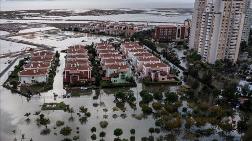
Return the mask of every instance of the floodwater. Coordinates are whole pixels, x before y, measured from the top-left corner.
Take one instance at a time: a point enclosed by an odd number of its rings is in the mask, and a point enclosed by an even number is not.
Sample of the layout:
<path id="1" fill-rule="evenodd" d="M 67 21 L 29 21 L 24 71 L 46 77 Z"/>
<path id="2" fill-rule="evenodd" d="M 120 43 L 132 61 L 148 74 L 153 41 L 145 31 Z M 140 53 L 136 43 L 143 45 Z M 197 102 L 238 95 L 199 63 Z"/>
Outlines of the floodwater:
<path id="1" fill-rule="evenodd" d="M 64 99 L 62 95 L 67 92 L 63 89 L 63 69 L 65 65 L 65 54 L 61 52 L 60 61 L 60 65 L 57 69 L 57 73 L 54 79 L 53 90 L 41 94 L 41 96 L 35 96 L 29 101 L 25 98 L 17 94 L 14 94 L 10 91 L 0 86 L 0 111 L 1 115 L 0 122 L 0 140 L 7 141 L 15 138 L 20 139 L 23 133 L 25 134 L 25 138 L 30 139 L 31 138 L 36 141 L 55 140 L 63 140 L 65 137 L 59 134 L 61 127 L 54 128 L 57 120 L 61 120 L 65 122 L 65 126 L 69 126 L 73 129 L 72 134 L 68 138 L 78 135 L 80 136 L 80 141 L 89 141 L 92 134 L 90 130 L 93 126 L 97 128 L 96 136 L 98 140 L 100 139 L 99 134 L 102 130 L 106 132 L 106 137 L 103 139 L 110 141 L 114 138 L 113 132 L 115 128 L 119 128 L 123 129 L 123 135 L 120 137 L 130 139 L 130 129 L 136 129 L 136 133 L 135 136 L 137 141 L 141 140 L 142 137 L 151 136 L 148 131 L 150 127 L 155 127 L 155 120 L 152 115 L 144 117 L 140 120 L 132 116 L 134 114 L 140 116 L 142 112 L 138 104 L 141 99 L 139 92 L 143 89 L 151 90 L 176 91 L 179 87 L 164 85 L 147 87 L 138 82 L 136 88 L 104 89 L 98 90 L 100 96 L 97 100 L 93 100 L 93 96 L 96 94 L 96 90 L 87 90 L 82 92 L 83 95 L 79 97 L 75 97 Z M 84 34 L 78 34 L 76 35 L 72 32 L 51 32 L 46 31 L 42 32 L 36 32 L 32 41 L 50 45 L 57 46 L 56 50 L 60 51 L 70 45 L 77 44 L 90 44 L 93 42 L 100 42 L 101 39 L 104 40 L 112 37 Z M 45 116 L 50 118 L 51 123 L 47 126 L 51 131 L 49 135 L 41 135 L 41 130 L 45 128 L 44 126 L 38 127 L 36 124 L 36 118 L 39 118 L 34 113 L 41 110 L 41 104 L 51 102 L 64 102 L 74 108 L 75 113 L 73 113 L 74 121 L 68 121 L 72 114 L 61 111 L 42 111 Z M 137 108 L 136 110 L 133 109 L 126 103 L 126 111 L 113 111 L 113 107 L 115 107 L 114 98 L 114 93 L 119 90 L 124 91 L 133 91 L 136 98 Z M 80 106 L 85 106 L 91 114 L 86 123 L 82 124 L 79 121 L 79 116 L 77 115 Z M 203 137 L 202 140 L 223 139 L 217 133 L 209 137 Z M 101 129 L 99 122 L 104 120 L 109 122 L 107 129 Z M 0 79 L 1 86 L 6 79 L 7 79 L 9 72 L 6 72 Z M 25 122 L 26 117 L 24 116 L 26 112 L 31 113 L 29 118 L 31 119 L 30 123 Z M 171 132 L 164 131 L 158 135 L 165 135 Z M 53 93 L 57 93 L 58 97 L 54 99 Z M 97 102 L 100 106 L 95 107 L 92 105 Z M 187 108 L 187 104 L 183 102 L 182 106 Z M 183 134 L 180 134 L 178 138 L 182 140 Z M 15 65 L 14 64 L 8 71 L 12 71 Z M 25 37 L 19 36 L 14 38 L 22 39 Z M 115 113 L 118 117 L 116 118 L 112 118 Z M 126 115 L 126 117 L 121 117 L 122 113 Z M 79 134 L 77 132 L 77 126 L 79 129 Z M 153 135 L 157 138 L 157 133 Z M 83 43 L 82 40 L 88 41 Z M 103 109 L 107 109 L 106 113 Z M 182 128 L 182 133 L 185 131 Z M 72 44 L 67 44 L 69 42 Z M 237 136 L 239 140 L 239 136 Z"/>
<path id="2" fill-rule="evenodd" d="M 85 33 L 77 33 L 64 31 L 52 30 L 51 31 L 37 32 L 31 35 L 15 36 L 10 38 L 21 40 L 28 41 L 38 44 L 43 44 L 45 45 L 57 47 L 61 49 L 65 49 L 70 46 L 72 45 L 79 44 L 91 44 L 92 42 L 96 43 L 101 42 L 101 40 L 105 41 L 106 40 L 113 37 L 108 36 L 104 36 L 96 35 Z M 32 30 L 34 29 L 29 29 Z"/>
<path id="3" fill-rule="evenodd" d="M 103 130 L 107 134 L 104 140 L 113 140 L 114 137 L 113 132 L 115 128 L 122 128 L 124 132 L 122 136 L 124 138 L 129 138 L 130 134 L 129 130 L 133 128 L 136 129 L 136 140 L 140 140 L 142 136 L 143 137 L 149 135 L 148 130 L 151 127 L 155 127 L 155 122 L 152 116 L 147 116 L 145 119 L 139 120 L 132 117 L 132 113 L 138 115 L 142 113 L 138 105 L 136 110 L 131 109 L 129 105 L 126 104 L 127 109 L 125 112 L 121 111 L 117 111 L 113 112 L 113 107 L 115 107 L 113 92 L 114 94 L 115 90 L 113 89 L 101 90 L 101 97 L 97 100 L 93 100 L 92 98 L 95 94 L 95 90 L 89 90 L 92 92 L 85 92 L 92 95 L 89 95 L 74 98 L 64 99 L 63 100 L 62 95 L 66 92 L 63 88 L 63 76 L 62 76 L 64 65 L 64 54 L 61 54 L 60 61 L 60 66 L 55 77 L 53 86 L 53 90 L 45 93 L 41 93 L 42 97 L 34 97 L 29 101 L 25 100 L 27 99 L 16 94 L 12 94 L 9 90 L 6 89 L 1 86 L 0 88 L 1 94 L 0 98 L 1 104 L 1 140 L 12 140 L 15 138 L 21 138 L 21 135 L 24 133 L 26 138 L 31 138 L 36 141 L 53 140 L 61 140 L 65 138 L 58 133 L 61 128 L 53 129 L 57 120 L 61 120 L 65 121 L 65 125 L 70 126 L 73 130 L 71 137 L 78 134 L 76 132 L 76 127 L 79 127 L 80 136 L 80 140 L 85 141 L 91 140 L 90 139 L 91 134 L 90 130 L 93 126 L 97 128 L 97 137 L 102 130 L 102 129 L 100 127 L 99 122 L 104 120 L 108 121 L 109 124 L 107 128 Z M 38 127 L 35 122 L 37 116 L 33 115 L 36 111 L 40 111 L 40 106 L 45 102 L 62 102 L 62 101 L 74 108 L 77 113 L 80 106 L 85 106 L 91 114 L 91 116 L 88 120 L 86 124 L 81 125 L 78 119 L 79 119 L 76 113 L 73 114 L 75 120 L 72 122 L 68 122 L 69 116 L 70 118 L 70 113 L 66 113 L 62 111 L 45 111 L 41 112 L 51 119 L 51 124 L 47 127 L 51 129 L 51 135 L 40 135 L 41 130 L 45 127 Z M 134 91 L 135 96 L 137 99 L 137 104 L 141 99 L 139 93 L 142 89 L 142 85 L 138 84 L 137 88 L 125 89 Z M 25 120 L 24 114 L 28 112 L 32 113 L 30 117 L 31 121 L 29 125 Z M 93 107 L 93 103 L 99 103 L 104 101 L 104 105 Z M 1 79 L 1 83 L 3 83 L 7 77 L 7 72 Z M 54 99 L 53 94 L 54 92 L 59 95 L 57 99 Z M 125 113 L 127 117 L 124 120 L 120 115 Z M 118 117 L 115 119 L 111 116 L 115 113 Z M 108 115 L 108 119 L 104 119 L 103 115 Z M 102 111 L 105 108 L 109 110 L 106 112 Z M 14 129 L 17 133 L 11 133 Z M 55 132 L 59 135 L 54 135 Z M 12 67 L 10 70 L 14 68 Z"/>
<path id="4" fill-rule="evenodd" d="M 35 48 L 37 47 L 29 45 L 17 43 L 3 40 L 0 40 L 0 55 L 3 54 L 17 52 L 26 50 L 30 48 Z"/>

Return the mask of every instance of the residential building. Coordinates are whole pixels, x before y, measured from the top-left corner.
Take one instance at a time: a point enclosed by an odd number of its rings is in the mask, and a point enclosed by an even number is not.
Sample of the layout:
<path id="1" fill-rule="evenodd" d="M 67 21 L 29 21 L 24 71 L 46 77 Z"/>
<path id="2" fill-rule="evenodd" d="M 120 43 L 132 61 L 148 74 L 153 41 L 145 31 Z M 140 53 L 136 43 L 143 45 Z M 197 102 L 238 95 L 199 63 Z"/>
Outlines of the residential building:
<path id="1" fill-rule="evenodd" d="M 177 26 L 175 25 L 160 25 L 162 26 L 158 26 L 155 28 L 154 39 L 160 42 L 171 42 L 176 40 L 177 38 Z"/>
<path id="2" fill-rule="evenodd" d="M 50 70 L 51 64 L 54 59 L 54 53 L 49 51 L 39 51 L 31 54 L 30 60 L 23 66 L 23 70 L 18 73 L 20 83 L 23 84 L 29 84 L 38 83 L 47 82 L 48 78 L 48 74 Z"/>
<path id="3" fill-rule="evenodd" d="M 170 68 L 167 64 L 161 63 L 146 63 L 148 64 L 144 64 L 143 67 L 143 75 L 146 76 L 150 76 L 150 73 L 154 71 L 166 72 L 164 73 L 169 74 L 170 72 Z"/>
<path id="4" fill-rule="evenodd" d="M 248 42 L 250 31 L 252 24 L 252 7 L 250 7 L 252 3 L 252 2 L 248 0 L 246 4 L 246 13 L 244 25 L 243 30 L 242 37 L 242 41 L 245 41 L 247 44 Z"/>
<path id="5" fill-rule="evenodd" d="M 76 46 L 72 46 L 67 49 L 67 52 L 65 64 L 65 68 L 63 74 L 63 80 L 64 84 L 83 84 L 92 80 L 92 68 L 90 65 L 89 57 L 87 52 L 88 52 L 85 46 L 79 45 L 74 45 Z"/>
<path id="6" fill-rule="evenodd" d="M 161 60 L 159 58 L 152 56 L 154 57 L 138 57 L 136 61 L 137 62 L 135 66 L 139 72 L 140 71 L 143 69 L 143 65 L 146 64 L 152 64 L 161 63 Z"/>
<path id="7" fill-rule="evenodd" d="M 241 42 L 243 29 L 244 27 L 248 0 L 195 0 L 195 10 L 193 16 L 191 33 L 190 34 L 190 40 L 189 45 L 191 49 L 195 49 L 202 57 L 202 61 L 207 62 L 213 64 L 216 60 L 225 59 L 230 60 L 235 63 L 237 61 Z"/>
<path id="8" fill-rule="evenodd" d="M 21 82 L 21 84 L 29 84 L 38 83 L 47 82 L 48 78 L 48 70 L 47 68 L 45 69 L 25 69 L 19 72 L 18 74 L 19 78 L 19 82 Z"/>
<path id="9" fill-rule="evenodd" d="M 64 75 L 64 80 L 63 78 L 64 83 L 72 84 L 83 83 L 84 83 L 91 80 L 91 73 L 92 69 L 91 69 L 90 65 L 85 65 L 71 64 L 67 64 L 66 68 L 65 66 Z"/>

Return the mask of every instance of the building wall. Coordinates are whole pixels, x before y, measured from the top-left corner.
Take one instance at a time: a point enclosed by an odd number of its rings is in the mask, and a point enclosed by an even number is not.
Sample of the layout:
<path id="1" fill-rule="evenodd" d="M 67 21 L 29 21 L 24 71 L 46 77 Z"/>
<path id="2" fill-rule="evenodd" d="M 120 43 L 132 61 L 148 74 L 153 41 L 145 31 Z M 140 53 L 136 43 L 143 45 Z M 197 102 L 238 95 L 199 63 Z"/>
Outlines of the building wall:
<path id="1" fill-rule="evenodd" d="M 46 82 L 47 80 L 47 76 L 45 75 L 43 76 L 19 76 L 19 82 L 20 80 L 21 84 L 26 84 L 24 83 L 28 84 L 31 84 L 37 82 L 41 83 L 42 82 Z"/>
<path id="2" fill-rule="evenodd" d="M 155 40 L 159 41 L 160 42 L 167 42 L 174 41 L 178 38 L 176 38 L 177 36 L 177 28 L 176 26 L 166 27 L 159 26 L 155 28 L 155 31 L 154 36 Z"/>
<path id="3" fill-rule="evenodd" d="M 194 6 L 194 10 L 192 18 L 192 24 L 191 28 L 190 33 L 189 48 L 191 49 L 195 49 L 197 50 L 199 42 L 199 34 L 201 27 L 201 22 L 202 18 L 201 18 L 203 13 L 205 9 L 205 4 L 207 0 L 195 0 Z"/>
<path id="4" fill-rule="evenodd" d="M 72 81 L 76 81 L 79 82 L 83 81 L 87 81 L 91 79 L 91 70 L 87 70 L 79 71 L 77 73 L 77 71 L 74 73 L 66 70 L 65 72 L 64 70 L 64 77 L 63 79 L 64 83 L 76 83 Z"/>
<path id="5" fill-rule="evenodd" d="M 221 59 L 229 59 L 235 63 L 237 61 L 242 35 L 244 25 L 246 9 L 247 0 L 196 0 L 191 33 L 190 42 L 189 46 L 194 49 L 198 51 L 198 54 L 202 55 L 202 60 L 209 63 L 213 64 L 216 60 Z M 198 7 L 202 6 L 204 9 Z"/>
<path id="6" fill-rule="evenodd" d="M 246 41 L 248 43 L 249 36 L 251 25 L 252 27 L 252 8 L 250 8 L 251 3 L 252 3 L 251 1 L 247 1 L 246 7 L 245 11 L 246 10 L 245 22 L 244 25 L 243 30 L 242 41 Z"/>

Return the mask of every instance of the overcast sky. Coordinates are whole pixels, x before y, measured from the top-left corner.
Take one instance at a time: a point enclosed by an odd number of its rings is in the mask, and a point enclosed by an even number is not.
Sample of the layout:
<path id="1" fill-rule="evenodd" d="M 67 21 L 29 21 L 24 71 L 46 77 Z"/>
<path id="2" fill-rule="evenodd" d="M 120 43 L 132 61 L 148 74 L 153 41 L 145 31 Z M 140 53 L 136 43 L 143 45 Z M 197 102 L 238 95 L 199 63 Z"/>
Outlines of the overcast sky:
<path id="1" fill-rule="evenodd" d="M 36 9 L 87 9 L 102 8 L 106 9 L 113 8 L 131 8 L 135 9 L 142 8 L 193 8 L 193 4 L 194 0 L 0 0 L 0 10 L 15 10 Z"/>

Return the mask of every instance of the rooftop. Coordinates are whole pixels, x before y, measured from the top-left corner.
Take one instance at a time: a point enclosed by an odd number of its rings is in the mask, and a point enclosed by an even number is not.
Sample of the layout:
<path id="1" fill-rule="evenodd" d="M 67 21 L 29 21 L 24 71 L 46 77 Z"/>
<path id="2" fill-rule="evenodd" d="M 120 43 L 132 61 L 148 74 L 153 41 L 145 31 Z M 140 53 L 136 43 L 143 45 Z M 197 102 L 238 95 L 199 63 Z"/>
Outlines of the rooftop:
<path id="1" fill-rule="evenodd" d="M 122 55 L 118 54 L 113 54 L 107 53 L 109 54 L 101 54 L 100 57 L 103 58 L 120 58 L 118 57 L 122 58 Z"/>
<path id="2" fill-rule="evenodd" d="M 140 61 L 149 61 L 147 62 L 154 61 L 160 61 L 160 59 L 156 57 L 152 56 L 153 57 L 138 57 L 137 60 Z"/>
<path id="3" fill-rule="evenodd" d="M 71 64 L 67 64 L 65 67 L 65 71 L 69 71 L 74 70 L 78 71 L 78 70 L 82 71 L 80 70 L 86 71 L 87 70 L 91 70 L 91 69 L 90 65 L 79 65 Z"/>
<path id="4" fill-rule="evenodd" d="M 48 73 L 47 69 L 25 69 L 19 72 L 19 76 L 36 76 L 47 75 L 47 71 Z"/>
<path id="5" fill-rule="evenodd" d="M 136 57 L 142 57 L 140 56 L 145 57 L 150 57 L 154 55 L 148 52 L 140 52 L 142 53 L 137 53 L 133 55 Z"/>
<path id="6" fill-rule="evenodd" d="M 148 63 L 143 65 L 145 66 L 143 67 L 152 68 L 159 68 L 168 67 L 168 65 L 163 63 Z"/>
<path id="7" fill-rule="evenodd" d="M 108 69 L 126 69 L 130 68 L 126 65 L 115 64 L 109 64 L 111 65 L 106 65 L 104 66 Z"/>
<path id="8" fill-rule="evenodd" d="M 54 55 L 46 55 L 44 56 L 33 56 L 31 57 L 31 61 L 39 61 L 46 62 L 51 61 L 54 57 Z"/>
<path id="9" fill-rule="evenodd" d="M 25 70 L 27 68 L 39 68 L 37 69 L 44 68 L 49 68 L 50 67 L 50 63 L 48 62 L 35 62 L 33 61 L 29 63 L 24 65 Z"/>

